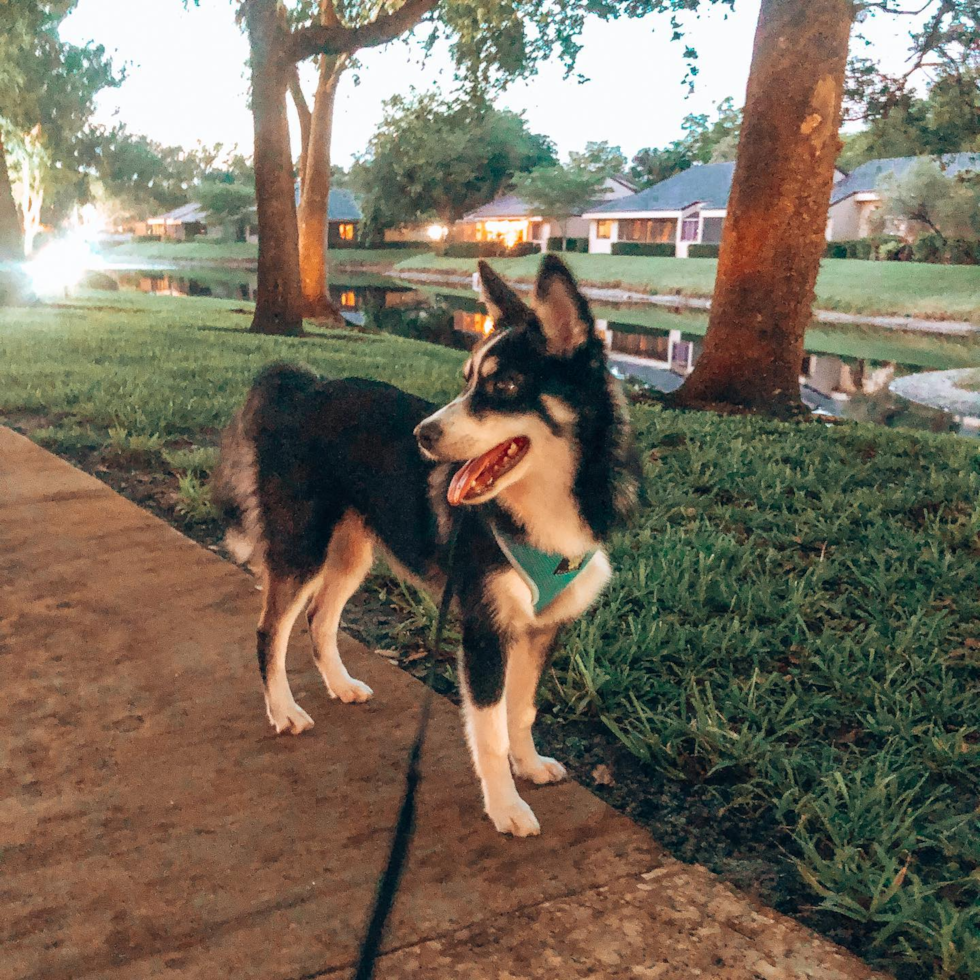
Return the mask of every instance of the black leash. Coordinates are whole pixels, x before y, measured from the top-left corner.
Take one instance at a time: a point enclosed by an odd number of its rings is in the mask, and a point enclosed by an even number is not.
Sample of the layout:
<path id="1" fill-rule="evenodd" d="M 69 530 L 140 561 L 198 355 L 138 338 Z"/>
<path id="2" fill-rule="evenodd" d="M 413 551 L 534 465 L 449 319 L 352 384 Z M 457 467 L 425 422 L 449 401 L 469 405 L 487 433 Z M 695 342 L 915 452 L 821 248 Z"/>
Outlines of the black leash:
<path id="1" fill-rule="evenodd" d="M 421 779 L 420 761 L 430 716 L 437 659 L 452 597 L 454 560 L 459 521 L 454 517 L 448 543 L 447 578 L 440 604 L 435 630 L 431 662 L 425 680 L 426 685 L 417 732 L 409 754 L 405 780 L 405 788 L 385 868 L 379 880 L 375 901 L 362 944 L 354 980 L 372 980 L 376 962 L 387 921 L 396 898 L 414 830 L 416 815 L 416 792 Z"/>

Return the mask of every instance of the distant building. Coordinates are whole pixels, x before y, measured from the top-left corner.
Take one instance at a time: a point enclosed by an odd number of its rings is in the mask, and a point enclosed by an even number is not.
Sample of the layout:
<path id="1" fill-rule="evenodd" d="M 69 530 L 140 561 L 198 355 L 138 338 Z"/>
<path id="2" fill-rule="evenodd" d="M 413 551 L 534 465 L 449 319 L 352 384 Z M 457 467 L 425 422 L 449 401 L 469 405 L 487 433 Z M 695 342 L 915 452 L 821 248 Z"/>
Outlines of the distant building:
<path id="1" fill-rule="evenodd" d="M 200 236 L 222 240 L 256 242 L 258 235 L 255 209 L 246 217 L 238 221 L 215 221 L 199 202 L 191 202 L 146 221 L 146 234 L 166 239 L 181 241 Z M 328 245 L 332 248 L 356 246 L 362 213 L 353 194 L 347 189 L 332 189 L 329 196 L 328 215 Z"/>
<path id="2" fill-rule="evenodd" d="M 363 213 L 353 193 L 346 189 L 331 189 L 329 193 L 328 208 L 328 248 L 340 248 L 356 246 L 359 238 L 360 225 L 363 219 Z"/>
<path id="3" fill-rule="evenodd" d="M 726 162 L 693 166 L 633 195 L 603 203 L 591 209 L 582 216 L 589 225 L 589 252 L 610 253 L 615 242 L 664 243 L 675 244 L 677 257 L 686 257 L 689 245 L 695 243 L 720 243 L 735 163 Z"/>
<path id="4" fill-rule="evenodd" d="M 514 193 L 503 195 L 463 216 L 453 227 L 451 238 L 460 241 L 500 241 L 510 245 L 525 242 L 532 242 L 544 250 L 550 237 L 562 236 L 561 224 L 556 217 L 543 214 Z M 603 182 L 604 200 L 612 200 L 635 194 L 636 187 L 627 177 L 609 177 Z M 579 214 L 565 221 L 565 235 L 569 238 L 585 238 L 588 234 L 588 222 Z"/>
<path id="5" fill-rule="evenodd" d="M 669 243 L 675 246 L 677 257 L 687 257 L 690 244 L 720 244 L 735 165 L 733 161 L 693 166 L 633 195 L 601 203 L 581 216 L 589 225 L 589 252 L 610 253 L 615 242 Z M 918 160 L 933 157 L 903 157 L 869 161 L 847 175 L 836 169 L 830 205 L 826 235 L 829 241 L 865 238 L 871 234 L 871 216 L 883 206 L 879 183 L 887 176 L 901 177 Z M 958 153 L 938 158 L 947 175 L 952 176 L 963 170 L 980 170 L 980 153 Z M 885 230 L 897 234 L 905 234 L 904 222 L 884 216 Z"/>
<path id="6" fill-rule="evenodd" d="M 871 160 L 861 165 L 835 184 L 831 198 L 826 238 L 833 241 L 861 239 L 872 234 L 873 217 L 882 207 L 881 183 L 884 178 L 902 178 L 916 162 L 923 160 L 932 160 L 938 163 L 949 178 L 964 170 L 980 170 L 980 153 L 959 153 L 935 157 L 906 157 Z M 906 222 L 884 214 L 882 223 L 884 232 L 905 235 L 907 231 Z"/>
<path id="7" fill-rule="evenodd" d="M 207 234 L 207 214 L 199 203 L 191 202 L 158 216 L 146 219 L 147 234 L 180 241 Z"/>
<path id="8" fill-rule="evenodd" d="M 328 248 L 355 247 L 359 238 L 360 225 L 363 219 L 363 214 L 355 196 L 349 189 L 333 189 L 329 191 L 328 206 Z M 300 185 L 298 180 L 295 184 L 295 200 L 298 207 L 300 199 Z"/>
<path id="9" fill-rule="evenodd" d="M 693 166 L 629 197 L 604 203 L 591 209 L 583 217 L 589 221 L 589 252 L 610 253 L 615 242 L 662 243 L 674 245 L 676 257 L 686 258 L 691 244 L 720 244 L 735 166 L 734 161 Z M 835 171 L 835 181 L 845 177 L 841 171 Z"/>

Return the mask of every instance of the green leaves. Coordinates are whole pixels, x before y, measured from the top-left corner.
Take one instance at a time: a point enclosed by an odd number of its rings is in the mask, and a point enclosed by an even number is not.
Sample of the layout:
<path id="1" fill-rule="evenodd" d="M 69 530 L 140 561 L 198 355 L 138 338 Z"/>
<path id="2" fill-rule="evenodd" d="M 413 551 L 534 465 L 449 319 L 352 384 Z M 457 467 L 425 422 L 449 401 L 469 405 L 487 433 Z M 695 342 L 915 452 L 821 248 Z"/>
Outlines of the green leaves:
<path id="1" fill-rule="evenodd" d="M 374 230 L 434 217 L 448 222 L 489 201 L 505 186 L 515 172 L 554 160 L 554 147 L 547 138 L 530 132 L 522 116 L 493 108 L 484 98 L 446 99 L 435 93 L 411 93 L 407 96 L 396 96 L 386 102 L 384 119 L 369 146 L 367 158 L 355 165 L 354 181 L 364 196 L 362 203 L 366 222 Z"/>

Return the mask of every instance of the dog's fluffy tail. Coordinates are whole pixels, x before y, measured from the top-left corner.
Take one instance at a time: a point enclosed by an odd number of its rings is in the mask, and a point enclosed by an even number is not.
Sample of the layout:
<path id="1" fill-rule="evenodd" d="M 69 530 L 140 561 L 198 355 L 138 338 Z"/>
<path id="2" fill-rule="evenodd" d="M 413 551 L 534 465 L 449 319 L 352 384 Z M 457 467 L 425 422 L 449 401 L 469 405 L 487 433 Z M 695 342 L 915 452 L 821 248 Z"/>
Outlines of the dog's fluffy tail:
<path id="1" fill-rule="evenodd" d="M 255 567 L 262 563 L 263 539 L 257 482 L 256 453 L 254 443 L 248 434 L 248 420 L 254 407 L 254 400 L 251 394 L 244 406 L 235 415 L 222 434 L 219 463 L 211 477 L 211 497 L 226 528 L 225 545 L 237 562 Z"/>

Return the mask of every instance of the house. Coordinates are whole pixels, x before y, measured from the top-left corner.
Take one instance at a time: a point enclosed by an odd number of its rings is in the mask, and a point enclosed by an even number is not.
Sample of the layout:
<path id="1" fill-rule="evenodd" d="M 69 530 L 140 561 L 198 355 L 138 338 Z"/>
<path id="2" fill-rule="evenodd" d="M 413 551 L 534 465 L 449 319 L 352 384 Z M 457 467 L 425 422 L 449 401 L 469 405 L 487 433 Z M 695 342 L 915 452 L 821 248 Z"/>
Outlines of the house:
<path id="1" fill-rule="evenodd" d="M 337 188 L 330 188 L 328 200 L 328 248 L 356 247 L 359 234 L 359 226 L 363 218 L 363 214 L 354 194 L 349 189 Z M 295 181 L 295 201 L 298 208 L 300 200 L 300 183 Z"/>
<path id="2" fill-rule="evenodd" d="M 675 244 L 677 257 L 687 257 L 688 246 L 693 243 L 720 243 L 722 230 L 735 164 L 730 162 L 694 166 L 635 194 L 606 202 L 592 208 L 581 217 L 589 224 L 589 252 L 610 253 L 615 242 L 660 243 Z"/>
<path id="3" fill-rule="evenodd" d="M 181 241 L 200 235 L 207 235 L 207 214 L 199 203 L 191 202 L 158 216 L 146 219 L 147 234 L 166 239 Z"/>
<path id="4" fill-rule="evenodd" d="M 734 161 L 693 166 L 631 196 L 603 203 L 592 208 L 581 217 L 589 222 L 589 252 L 610 253 L 616 242 L 661 243 L 674 245 L 676 257 L 686 258 L 691 244 L 720 244 L 735 165 Z M 846 175 L 835 169 L 835 183 Z"/>
<path id="5" fill-rule="evenodd" d="M 363 219 L 363 214 L 353 193 L 347 189 L 330 189 L 328 203 L 328 248 L 337 248 L 352 247 L 357 244 L 360 224 Z"/>
<path id="6" fill-rule="evenodd" d="M 463 216 L 453 227 L 452 238 L 458 241 L 501 241 L 509 246 L 524 242 L 533 242 L 545 250 L 549 237 L 559 237 L 562 233 L 561 223 L 553 216 L 543 215 L 516 194 L 511 193 L 503 195 Z M 627 177 L 613 176 L 603 182 L 604 200 L 626 197 L 635 193 L 636 187 Z M 569 238 L 585 238 L 588 234 L 589 222 L 577 214 L 565 222 L 565 235 Z"/>
<path id="7" fill-rule="evenodd" d="M 166 240 L 183 241 L 202 236 L 215 240 L 257 242 L 257 229 L 254 208 L 248 216 L 237 221 L 224 220 L 216 222 L 199 202 L 191 202 L 158 216 L 147 219 L 145 223 L 145 233 Z"/>
<path id="8" fill-rule="evenodd" d="M 946 175 L 951 177 L 963 170 L 980 170 L 980 153 L 957 153 L 936 157 L 906 157 L 871 160 L 861 165 L 835 184 L 832 194 L 827 227 L 827 239 L 833 241 L 863 239 L 874 233 L 872 217 L 882 206 L 881 183 L 884 179 L 901 178 L 918 160 L 934 160 L 943 168 Z M 905 222 L 894 220 L 885 215 L 882 223 L 885 231 L 903 235 L 906 231 Z"/>

